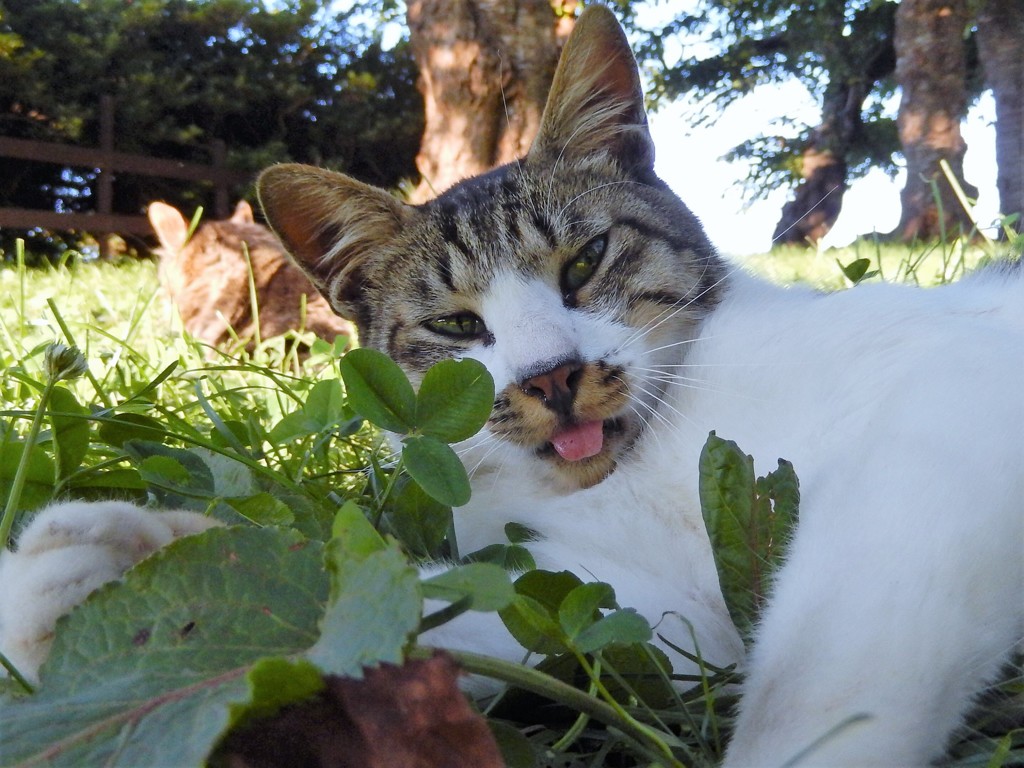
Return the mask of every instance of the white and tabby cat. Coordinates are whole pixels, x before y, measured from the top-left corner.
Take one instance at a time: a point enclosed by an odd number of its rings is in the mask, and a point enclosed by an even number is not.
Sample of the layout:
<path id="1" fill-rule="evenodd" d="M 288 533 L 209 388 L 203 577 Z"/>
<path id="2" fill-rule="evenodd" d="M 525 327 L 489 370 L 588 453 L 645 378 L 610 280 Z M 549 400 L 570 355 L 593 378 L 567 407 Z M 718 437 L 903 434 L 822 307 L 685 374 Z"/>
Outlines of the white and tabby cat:
<path id="1" fill-rule="evenodd" d="M 699 451 L 712 428 L 753 454 L 763 474 L 780 456 L 793 460 L 802 485 L 801 518 L 744 668 L 748 673 L 728 765 L 780 766 L 800 754 L 800 766 L 924 765 L 940 755 L 973 699 L 1010 659 L 1024 635 L 1024 283 L 1019 272 L 996 271 L 936 290 L 873 284 L 830 296 L 777 288 L 725 269 L 691 213 L 656 176 L 636 66 L 620 28 L 607 10 L 593 6 L 582 15 L 562 57 L 537 140 L 525 159 L 460 184 L 425 206 L 409 207 L 384 192 L 331 172 L 290 164 L 269 169 L 260 180 L 260 196 L 271 225 L 336 310 L 357 323 L 362 343 L 387 352 L 416 380 L 435 360 L 458 356 L 482 360 L 495 379 L 498 395 L 488 428 L 459 448 L 473 481 L 473 500 L 455 513 L 458 541 L 466 552 L 503 539 L 503 524 L 520 521 L 542 535 L 530 547 L 538 565 L 612 583 L 621 605 L 636 607 L 672 642 L 720 666 L 741 661 L 744 647 L 726 612 L 697 500 L 696 470 Z M 466 615 L 427 639 L 517 659 L 523 654 L 495 617 Z M 1 618 L 7 640 L 20 615 L 10 609 Z M 19 575 L 9 554 L 5 578 Z"/>

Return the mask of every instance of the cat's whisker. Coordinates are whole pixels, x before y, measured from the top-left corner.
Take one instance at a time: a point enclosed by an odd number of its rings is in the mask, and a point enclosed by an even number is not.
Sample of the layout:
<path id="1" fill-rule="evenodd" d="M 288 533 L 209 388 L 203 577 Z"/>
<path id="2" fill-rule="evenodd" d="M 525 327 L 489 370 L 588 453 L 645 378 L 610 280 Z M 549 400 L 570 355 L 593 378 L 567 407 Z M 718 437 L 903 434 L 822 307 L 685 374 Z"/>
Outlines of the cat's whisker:
<path id="1" fill-rule="evenodd" d="M 652 367 L 637 367 L 630 369 L 635 372 L 637 371 L 652 374 L 654 378 L 662 381 L 673 382 L 694 382 L 698 383 L 705 382 L 706 379 L 687 376 L 669 371 L 664 370 L 657 366 Z"/>
<path id="2" fill-rule="evenodd" d="M 655 365 L 655 368 L 661 369 L 670 368 L 751 368 L 766 367 L 766 363 L 751 363 L 738 362 L 734 363 L 660 363 Z"/>
<path id="3" fill-rule="evenodd" d="M 499 62 L 499 75 L 498 80 L 503 111 L 507 127 L 511 128 L 511 118 L 509 113 L 508 104 L 504 87 L 504 58 L 499 50 L 497 54 Z M 522 159 L 518 155 L 515 159 L 516 166 L 522 169 Z"/>
<path id="4" fill-rule="evenodd" d="M 651 424 L 649 419 L 633 404 L 638 403 L 645 406 L 651 413 L 656 413 L 656 410 L 651 406 L 638 400 L 638 399 L 631 397 L 629 404 L 629 409 L 635 414 L 642 424 L 645 433 L 653 436 L 655 442 L 658 446 L 660 451 L 663 447 L 661 437 L 657 430 L 651 429 Z"/>
<path id="5" fill-rule="evenodd" d="M 683 377 L 672 374 L 660 374 L 655 371 L 656 375 L 639 377 L 641 381 L 659 382 L 669 386 L 675 386 L 681 389 L 686 389 L 698 392 L 707 392 L 752 402 L 761 402 L 763 398 L 755 396 L 747 392 L 728 389 L 718 386 L 709 386 L 706 379 Z M 634 368 L 633 371 L 650 372 L 655 369 L 643 368 Z"/>
<path id="6" fill-rule="evenodd" d="M 628 185 L 636 185 L 639 183 L 629 180 L 616 180 L 592 187 L 574 197 L 566 203 L 563 206 L 558 212 L 558 216 L 561 216 L 565 211 L 568 208 L 582 198 L 599 190 L 617 186 Z"/>
<path id="7" fill-rule="evenodd" d="M 828 199 L 833 194 L 840 189 L 841 185 L 837 184 L 828 190 L 798 218 L 789 226 L 774 236 L 771 241 L 773 246 L 783 237 L 812 213 Z"/>
<path id="8" fill-rule="evenodd" d="M 681 411 L 669 402 L 663 395 L 663 391 L 659 389 L 650 390 L 642 384 L 645 380 L 641 379 L 634 387 L 653 401 L 671 412 L 687 423 L 694 424 L 693 420 L 685 413 Z M 671 421 L 658 409 L 652 409 L 670 428 L 674 429 L 678 426 Z M 702 391 L 715 391 L 707 388 L 696 387 L 686 387 Z"/>
<path id="9" fill-rule="evenodd" d="M 702 336 L 700 337 L 688 338 L 672 342 L 646 350 L 642 354 L 645 356 L 666 350 L 682 346 L 690 345 L 698 342 L 712 340 L 720 338 L 716 336 Z"/>
<path id="10" fill-rule="evenodd" d="M 668 428 L 672 430 L 676 429 L 677 425 L 673 424 L 654 404 L 647 402 L 641 398 L 631 395 L 632 401 L 642 406 L 655 418 Z M 645 390 L 641 389 L 643 393 L 650 395 L 655 403 L 663 403 L 662 399 L 655 396 Z M 657 434 L 657 430 L 652 430 L 650 434 Z M 647 420 L 645 420 L 646 425 L 651 423 Z"/>
<path id="11" fill-rule="evenodd" d="M 619 345 L 615 352 L 623 350 L 643 339 L 658 328 L 675 318 L 680 313 L 686 310 L 710 291 L 720 286 L 741 268 L 737 265 L 730 270 L 726 270 L 724 275 L 697 295 L 690 298 L 688 294 L 681 297 L 679 301 L 663 310 L 652 322 L 642 328 L 638 329 Z M 709 267 L 705 263 L 701 279 Z M 699 285 L 699 277 L 695 284 Z"/>
<path id="12" fill-rule="evenodd" d="M 471 437 L 459 443 L 455 451 L 460 457 L 467 453 L 472 451 L 492 440 L 496 440 L 495 436 L 486 430 L 482 430 Z"/>
<path id="13" fill-rule="evenodd" d="M 487 449 L 484 453 L 470 469 L 467 469 L 467 474 L 472 478 L 475 474 L 485 463 L 489 457 L 503 446 L 500 440 L 495 440 Z"/>
<path id="14" fill-rule="evenodd" d="M 699 299 L 710 290 L 720 284 L 724 277 L 695 297 L 689 297 L 689 291 L 676 302 L 662 310 L 648 325 L 638 329 L 620 345 L 620 349 L 625 348 L 647 336 L 659 327 L 675 318 L 681 312 L 689 308 L 693 302 Z M 701 273 L 693 282 L 698 287 L 710 267 L 710 261 L 703 265 Z"/>

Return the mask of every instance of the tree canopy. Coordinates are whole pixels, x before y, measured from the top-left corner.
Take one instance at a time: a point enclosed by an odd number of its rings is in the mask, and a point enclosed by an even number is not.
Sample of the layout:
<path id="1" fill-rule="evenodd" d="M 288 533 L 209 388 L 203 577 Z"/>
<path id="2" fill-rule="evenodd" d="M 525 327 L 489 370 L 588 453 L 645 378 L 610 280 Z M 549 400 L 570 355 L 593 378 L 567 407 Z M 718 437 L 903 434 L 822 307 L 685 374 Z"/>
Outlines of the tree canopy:
<path id="1" fill-rule="evenodd" d="M 416 71 L 406 44 L 385 52 L 380 43 L 380 25 L 359 23 L 352 13 L 328 14 L 317 0 L 191 0 L 0 0 L 0 135 L 89 146 L 99 144 L 99 98 L 107 93 L 116 99 L 116 150 L 207 163 L 212 139 L 227 141 L 229 167 L 256 171 L 275 161 L 295 160 L 338 168 L 377 185 L 393 186 L 415 173 L 414 159 L 422 129 L 422 105 L 415 87 Z M 0 158 L 0 204 L 51 210 L 89 209 L 93 171 Z M 204 203 L 204 190 L 192 184 L 149 178 L 118 177 L 114 209 L 136 214 L 153 198 L 188 207 Z"/>

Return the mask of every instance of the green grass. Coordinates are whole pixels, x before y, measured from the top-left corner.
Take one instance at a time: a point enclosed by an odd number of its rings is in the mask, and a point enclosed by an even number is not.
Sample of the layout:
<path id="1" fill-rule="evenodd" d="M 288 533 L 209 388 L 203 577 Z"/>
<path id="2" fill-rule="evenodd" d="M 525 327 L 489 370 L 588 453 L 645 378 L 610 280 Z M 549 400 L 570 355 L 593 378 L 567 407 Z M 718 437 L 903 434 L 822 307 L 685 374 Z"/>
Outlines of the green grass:
<path id="1" fill-rule="evenodd" d="M 877 279 L 895 282 L 910 282 L 924 286 L 932 286 L 953 281 L 1003 252 L 1003 248 L 962 243 L 925 245 L 913 248 L 902 245 L 860 240 L 845 248 L 820 250 L 788 246 L 778 247 L 767 253 L 738 258 L 734 262 L 770 281 L 782 284 L 802 284 L 825 290 L 838 290 L 850 286 L 838 264 L 847 265 L 859 259 L 867 259 L 870 263 L 869 270 L 878 272 Z"/>
<path id="2" fill-rule="evenodd" d="M 158 289 L 154 263 L 143 262 L 71 264 L 30 270 L 11 266 L 0 269 L 0 444 L 9 465 L 0 469 L 0 500 L 6 497 L 14 473 L 10 459 L 31 450 L 47 460 L 40 464 L 52 477 L 30 472 L 19 507 L 23 513 L 57 495 L 168 499 L 233 520 L 236 513 L 257 524 L 281 523 L 313 539 L 328 540 L 334 513 L 346 498 L 366 502 L 392 490 L 386 471 L 375 465 L 373 433 L 355 430 L 347 411 L 331 402 L 330 392 L 338 391 L 340 349 L 320 343 L 302 360 L 280 340 L 271 340 L 252 352 L 225 356 L 186 339 Z M 665 749 L 682 765 L 714 765 L 728 734 L 732 697 L 722 692 L 728 672 L 685 694 L 666 691 L 658 679 L 649 680 L 644 696 L 604 699 L 570 658 L 555 676 L 573 680 L 590 693 L 570 694 L 546 677 L 526 671 L 519 681 L 526 690 L 551 693 L 564 707 L 539 709 L 529 694 L 509 695 L 492 711 L 505 742 L 531 752 L 536 766 L 606 766 L 668 764 Z M 880 277 L 930 284 L 946 282 L 991 256 L 991 249 L 953 246 L 918 249 L 862 243 L 837 253 L 782 249 L 742 261 L 744 266 L 778 282 L 800 282 L 833 290 L 851 284 L 840 267 L 865 258 Z M 1001 688 L 973 722 L 971 734 L 956 747 L 954 766 L 1024 764 L 1024 736 L 1019 727 L 1024 711 L 1024 681 L 1017 677 Z M 160 475 L 155 443 L 183 460 L 181 451 L 198 449 L 242 470 L 257 494 L 227 510 L 223 488 L 210 489 Z M 88 362 L 89 373 L 63 385 L 74 397 L 53 402 L 35 444 L 25 446 L 47 377 L 46 348 L 54 342 L 78 346 Z M 475 670 L 514 677 L 509 668 L 467 655 L 465 662 Z M 601 660 L 606 674 L 627 662 L 609 655 Z M 612 731 L 598 724 L 602 717 L 618 724 Z M 78 462 L 66 462 L 70 450 L 81 452 Z M 282 499 L 292 515 L 278 518 Z M 88 424 L 84 440 L 73 425 Z M 403 534 L 392 522 L 391 533 Z"/>

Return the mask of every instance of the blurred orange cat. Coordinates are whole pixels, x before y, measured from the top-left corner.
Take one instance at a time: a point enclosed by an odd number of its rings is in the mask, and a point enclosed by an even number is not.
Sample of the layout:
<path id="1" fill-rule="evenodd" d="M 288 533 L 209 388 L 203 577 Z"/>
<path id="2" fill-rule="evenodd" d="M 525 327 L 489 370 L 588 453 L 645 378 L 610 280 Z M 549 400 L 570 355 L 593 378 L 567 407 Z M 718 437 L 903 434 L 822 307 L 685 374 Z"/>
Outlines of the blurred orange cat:
<path id="1" fill-rule="evenodd" d="M 154 202 L 148 208 L 148 218 L 159 240 L 159 279 L 164 290 L 177 308 L 185 328 L 194 337 L 212 346 L 229 347 L 234 337 L 251 346 L 256 336 L 249 290 L 249 271 L 242 245 L 247 245 L 255 288 L 261 339 L 282 335 L 290 331 L 308 331 L 330 342 L 337 336 L 353 336 L 353 325 L 337 315 L 288 256 L 276 236 L 267 228 L 255 222 L 251 206 L 242 200 L 229 220 L 204 222 L 189 238 L 187 221 L 179 211 L 166 203 Z"/>

